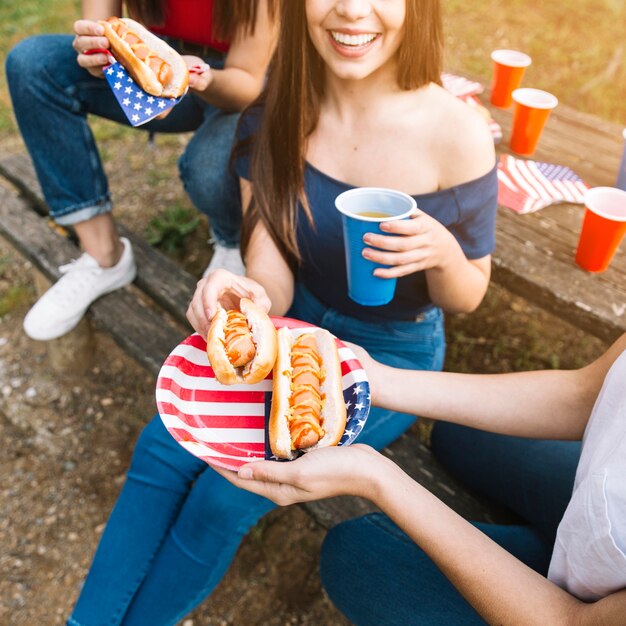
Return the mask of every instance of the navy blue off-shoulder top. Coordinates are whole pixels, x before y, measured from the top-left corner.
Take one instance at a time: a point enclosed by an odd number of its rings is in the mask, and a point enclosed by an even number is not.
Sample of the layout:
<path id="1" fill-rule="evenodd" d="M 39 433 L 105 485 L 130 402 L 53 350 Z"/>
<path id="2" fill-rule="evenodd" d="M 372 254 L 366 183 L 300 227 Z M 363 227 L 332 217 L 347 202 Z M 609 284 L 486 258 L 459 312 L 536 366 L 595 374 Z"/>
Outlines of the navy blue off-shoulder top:
<path id="1" fill-rule="evenodd" d="M 315 225 L 313 229 L 300 206 L 297 237 L 302 257 L 296 278 L 325 305 L 347 315 L 366 320 L 412 320 L 421 312 L 433 306 L 429 296 L 424 272 L 418 272 L 398 279 L 394 300 L 385 305 L 374 307 L 359 305 L 348 297 L 341 217 L 334 204 L 337 195 L 355 187 L 326 175 L 307 162 L 304 173 L 304 184 Z M 477 179 L 449 188 L 413 196 L 418 208 L 446 226 L 456 239 L 468 259 L 477 259 L 491 254 L 495 247 L 495 224 L 497 205 L 497 173 L 495 165 L 492 170 Z M 246 112 L 239 127 L 239 139 L 251 136 L 260 120 L 260 110 Z M 249 179 L 249 156 L 244 154 L 235 158 L 234 169 L 238 176 Z"/>

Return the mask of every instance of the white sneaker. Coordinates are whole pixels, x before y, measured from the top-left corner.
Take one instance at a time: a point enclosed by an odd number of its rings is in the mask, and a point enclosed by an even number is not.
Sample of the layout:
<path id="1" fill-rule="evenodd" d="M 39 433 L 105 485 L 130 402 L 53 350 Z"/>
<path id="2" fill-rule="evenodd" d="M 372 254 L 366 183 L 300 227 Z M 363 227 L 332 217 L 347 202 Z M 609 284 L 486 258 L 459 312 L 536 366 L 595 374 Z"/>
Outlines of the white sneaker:
<path id="1" fill-rule="evenodd" d="M 233 273 L 241 276 L 245 275 L 245 266 L 242 259 L 239 248 L 227 247 L 217 243 L 214 244 L 213 255 L 209 264 L 203 274 L 203 278 L 209 273 L 217 269 L 225 269 Z"/>
<path id="2" fill-rule="evenodd" d="M 124 250 L 120 259 L 114 267 L 102 268 L 94 258 L 85 252 L 71 263 L 58 267 L 63 275 L 35 304 L 26 315 L 23 324 L 26 334 L 33 339 L 45 341 L 54 339 L 65 334 L 75 327 L 84 315 L 89 306 L 100 296 L 120 288 L 132 282 L 136 275 L 136 266 L 130 242 L 125 238 L 121 238 Z"/>

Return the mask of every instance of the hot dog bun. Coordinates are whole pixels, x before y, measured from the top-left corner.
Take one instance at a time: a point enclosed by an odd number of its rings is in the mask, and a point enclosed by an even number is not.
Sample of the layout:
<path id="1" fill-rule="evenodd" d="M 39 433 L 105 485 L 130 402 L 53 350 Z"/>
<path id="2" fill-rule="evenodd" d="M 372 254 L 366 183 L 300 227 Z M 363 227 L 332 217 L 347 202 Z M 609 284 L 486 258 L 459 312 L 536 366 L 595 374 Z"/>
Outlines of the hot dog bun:
<path id="1" fill-rule="evenodd" d="M 104 34 L 109 41 L 112 54 L 124 67 L 142 89 L 153 96 L 169 98 L 175 98 L 184 94 L 188 84 L 188 69 L 182 57 L 164 41 L 152 33 L 139 23 L 129 18 L 113 18 L 97 22 L 104 27 Z M 127 28 L 130 34 L 128 42 L 116 32 L 120 22 Z M 141 59 L 136 52 L 141 51 L 141 56 L 145 55 L 146 50 L 149 50 L 148 62 Z M 158 62 L 151 67 L 150 59 L 163 61 L 170 69 Z M 140 43 L 145 45 L 137 48 L 137 38 Z"/>
<path id="2" fill-rule="evenodd" d="M 313 329 L 310 334 L 314 337 L 321 363 L 320 391 L 321 395 L 321 438 L 313 437 L 316 443 L 307 446 L 307 433 L 299 437 L 303 445 L 293 445 L 291 425 L 294 411 L 290 403 L 290 399 L 295 385 L 293 384 L 292 347 L 299 336 L 285 327 L 278 330 L 278 352 L 273 377 L 273 392 L 269 426 L 269 438 L 272 451 L 276 457 L 290 459 L 294 458 L 296 449 L 309 450 L 338 444 L 345 430 L 347 413 L 343 396 L 341 366 L 335 339 L 329 332 L 323 329 Z"/>
<path id="3" fill-rule="evenodd" d="M 249 299 L 243 297 L 240 302 L 240 310 L 248 327 L 243 332 L 249 329 L 254 347 L 254 357 L 242 365 L 234 366 L 227 353 L 227 339 L 226 335 L 229 330 L 229 313 L 231 320 L 235 311 L 228 312 L 218 304 L 217 310 L 211 321 L 207 339 L 207 352 L 208 358 L 217 380 L 224 385 L 231 385 L 237 383 L 253 384 L 261 381 L 268 375 L 275 363 L 277 351 L 277 336 L 275 327 L 264 310 Z M 239 363 L 241 359 L 234 362 Z"/>

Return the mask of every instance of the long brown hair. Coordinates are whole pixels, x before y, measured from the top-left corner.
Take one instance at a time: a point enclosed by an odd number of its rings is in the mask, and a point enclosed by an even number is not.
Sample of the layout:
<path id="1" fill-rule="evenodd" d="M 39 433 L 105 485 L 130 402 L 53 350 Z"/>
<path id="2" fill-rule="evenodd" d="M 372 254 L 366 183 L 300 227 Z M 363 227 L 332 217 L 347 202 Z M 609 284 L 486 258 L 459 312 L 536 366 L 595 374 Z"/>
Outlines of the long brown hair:
<path id="1" fill-rule="evenodd" d="M 218 41 L 232 41 L 238 33 L 253 34 L 257 18 L 258 0 L 213 0 L 213 9 L 212 34 Z M 167 0 L 126 0 L 125 4 L 130 15 L 142 22 L 151 25 L 162 25 L 165 20 L 167 8 Z M 268 13 L 272 18 L 275 12 L 277 0 L 268 0 Z"/>
<path id="2" fill-rule="evenodd" d="M 258 101 L 263 107 L 262 120 L 251 147 L 250 177 L 253 182 L 253 199 L 243 222 L 242 235 L 242 248 L 244 256 L 254 227 L 260 221 L 264 224 L 273 240 L 293 270 L 301 259 L 297 241 L 298 203 L 302 204 L 307 218 L 312 224 L 312 218 L 304 187 L 304 169 L 307 138 L 315 128 L 319 117 L 320 103 L 324 93 L 324 62 L 312 44 L 308 32 L 304 0 L 282 0 L 280 20 L 281 30 L 265 90 Z M 406 15 L 403 40 L 398 51 L 398 84 L 401 89 L 413 90 L 433 82 L 439 84 L 443 57 L 440 0 L 406 0 Z M 238 150 L 246 150 L 245 143 Z"/>

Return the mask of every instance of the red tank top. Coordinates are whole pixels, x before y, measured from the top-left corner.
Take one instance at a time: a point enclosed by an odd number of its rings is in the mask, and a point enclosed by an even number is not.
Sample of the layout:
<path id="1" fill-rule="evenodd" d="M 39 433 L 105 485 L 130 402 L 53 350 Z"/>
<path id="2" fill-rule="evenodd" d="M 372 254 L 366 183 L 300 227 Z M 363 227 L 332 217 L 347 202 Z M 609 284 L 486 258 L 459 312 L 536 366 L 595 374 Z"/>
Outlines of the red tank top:
<path id="1" fill-rule="evenodd" d="M 149 30 L 155 33 L 210 47 L 216 50 L 226 52 L 229 47 L 229 43 L 215 39 L 212 35 L 212 24 L 213 0 L 168 0 L 166 7 L 165 23 L 160 26 L 150 26 Z"/>

